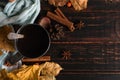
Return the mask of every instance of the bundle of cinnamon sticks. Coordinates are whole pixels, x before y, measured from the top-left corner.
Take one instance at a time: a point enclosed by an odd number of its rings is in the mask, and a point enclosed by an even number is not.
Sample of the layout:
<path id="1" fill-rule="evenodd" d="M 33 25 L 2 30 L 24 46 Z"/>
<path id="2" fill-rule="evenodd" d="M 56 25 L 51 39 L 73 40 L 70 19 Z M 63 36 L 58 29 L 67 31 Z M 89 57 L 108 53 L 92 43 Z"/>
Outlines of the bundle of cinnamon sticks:
<path id="1" fill-rule="evenodd" d="M 58 8 L 55 10 L 55 13 L 49 11 L 47 12 L 47 16 L 53 20 L 55 20 L 57 22 L 61 23 L 62 25 L 65 25 L 66 27 L 68 27 L 69 30 L 72 32 L 75 30 L 74 23 L 68 20 L 68 18 L 63 14 L 62 11 Z M 56 13 L 56 14 L 55 14 Z"/>

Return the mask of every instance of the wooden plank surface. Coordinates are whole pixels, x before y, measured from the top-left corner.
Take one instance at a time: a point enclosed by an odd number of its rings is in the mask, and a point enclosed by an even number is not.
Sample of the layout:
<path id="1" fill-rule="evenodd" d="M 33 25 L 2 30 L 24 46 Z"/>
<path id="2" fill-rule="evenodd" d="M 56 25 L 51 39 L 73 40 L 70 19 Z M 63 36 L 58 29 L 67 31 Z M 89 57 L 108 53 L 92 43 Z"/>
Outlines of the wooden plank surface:
<path id="1" fill-rule="evenodd" d="M 57 77 L 57 80 L 120 80 L 120 41 L 119 37 L 116 32 L 116 26 L 116 21 L 120 21 L 120 8 L 118 0 L 112 0 L 115 2 L 110 3 L 105 1 L 110 1 L 108 0 L 89 0 L 88 3 L 88 7 L 87 9 L 80 12 L 76 11 L 75 11 L 73 7 L 69 8 L 68 8 L 65 6 L 60 8 L 65 15 L 68 19 L 75 23 L 78 23 L 80 20 L 84 22 L 85 23 L 85 27 L 84 27 L 79 30 L 75 30 L 74 32 L 70 32 L 68 29 L 64 28 L 65 32 L 65 37 L 60 39 L 61 40 L 52 40 L 51 42 L 51 46 L 48 52 L 49 54 L 50 52 L 51 60 L 52 61 L 59 63 L 64 69 Z M 42 6 L 41 4 L 42 9 L 39 18 L 43 17 L 41 16 L 46 16 L 47 11 L 51 11 L 52 12 L 56 9 L 55 7 L 50 5 L 45 1 L 41 1 Z M 70 54 L 70 58 L 66 59 L 63 55 L 64 51 L 70 51 L 71 55 Z M 53 21 L 52 21 L 53 23 L 55 22 Z M 118 26 L 120 26 L 120 25 L 117 25 Z"/>

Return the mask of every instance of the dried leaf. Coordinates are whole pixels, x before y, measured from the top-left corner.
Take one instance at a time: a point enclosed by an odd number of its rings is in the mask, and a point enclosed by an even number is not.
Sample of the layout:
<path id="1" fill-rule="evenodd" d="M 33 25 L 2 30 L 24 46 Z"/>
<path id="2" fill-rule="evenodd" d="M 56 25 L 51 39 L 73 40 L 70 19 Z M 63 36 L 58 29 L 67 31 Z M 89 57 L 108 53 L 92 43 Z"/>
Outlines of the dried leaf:
<path id="1" fill-rule="evenodd" d="M 87 4 L 88 0 L 70 0 L 72 4 L 75 9 L 75 10 L 79 11 L 87 8 Z"/>
<path id="2" fill-rule="evenodd" d="M 59 64 L 52 62 L 46 62 L 44 67 L 41 72 L 41 75 L 48 75 L 57 76 L 62 69 L 62 68 Z"/>

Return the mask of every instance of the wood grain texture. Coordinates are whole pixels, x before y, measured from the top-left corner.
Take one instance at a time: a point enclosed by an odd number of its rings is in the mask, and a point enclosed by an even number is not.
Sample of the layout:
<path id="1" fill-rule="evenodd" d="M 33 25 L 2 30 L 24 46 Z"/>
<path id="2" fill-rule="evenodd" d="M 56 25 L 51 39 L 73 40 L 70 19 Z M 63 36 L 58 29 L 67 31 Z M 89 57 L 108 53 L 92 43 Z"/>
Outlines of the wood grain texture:
<path id="1" fill-rule="evenodd" d="M 116 32 L 116 21 L 120 21 L 120 8 L 119 4 L 120 2 L 119 0 L 112 0 L 115 1 L 111 3 L 107 2 L 105 2 L 109 0 L 89 0 L 87 9 L 80 12 L 74 10 L 74 8 L 68 8 L 65 6 L 60 8 L 65 15 L 68 19 L 75 23 L 78 23 L 80 20 L 84 22 L 85 23 L 85 27 L 81 28 L 81 30 L 76 30 L 73 32 L 71 32 L 65 28 L 65 37 L 59 40 L 52 40 L 50 50 L 49 48 L 48 54 L 49 52 L 51 57 L 51 61 L 53 61 L 59 63 L 64 69 L 65 70 L 61 71 L 60 75 L 57 76 L 57 80 L 119 80 L 120 78 L 120 39 L 117 33 Z M 56 8 L 53 6 L 49 5 L 46 1 L 42 1 L 42 10 L 39 17 L 40 19 L 42 14 L 42 16 L 46 16 L 47 11 L 54 11 Z M 71 58 L 66 60 L 66 59 L 63 58 L 63 51 L 67 51 L 67 50 L 71 52 Z M 51 21 L 54 23 L 56 23 L 57 22 Z M 119 1 L 119 2 L 116 3 L 116 1 Z M 117 25 L 118 28 L 120 25 Z"/>

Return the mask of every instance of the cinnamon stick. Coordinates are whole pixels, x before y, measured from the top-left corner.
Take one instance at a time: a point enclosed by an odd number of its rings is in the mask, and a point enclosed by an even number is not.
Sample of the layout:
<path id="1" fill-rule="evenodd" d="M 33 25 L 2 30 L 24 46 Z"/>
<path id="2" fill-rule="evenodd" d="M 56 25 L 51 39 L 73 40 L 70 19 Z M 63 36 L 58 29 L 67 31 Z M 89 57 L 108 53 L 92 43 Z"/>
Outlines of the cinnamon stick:
<path id="1" fill-rule="evenodd" d="M 61 17 L 49 11 L 48 10 L 47 15 L 48 17 L 64 25 L 68 27 L 70 31 L 74 31 L 75 29 L 75 28 L 72 22 L 64 19 L 64 18 Z"/>
<path id="2" fill-rule="evenodd" d="M 22 62 L 33 62 L 46 61 L 50 61 L 51 59 L 51 57 L 49 56 L 44 56 L 42 57 L 36 58 L 30 59 L 32 58 L 24 58 L 23 57 Z"/>
<path id="3" fill-rule="evenodd" d="M 70 21 L 68 19 L 58 7 L 55 11 L 55 13 L 63 18 L 65 18 L 63 19 Z"/>

